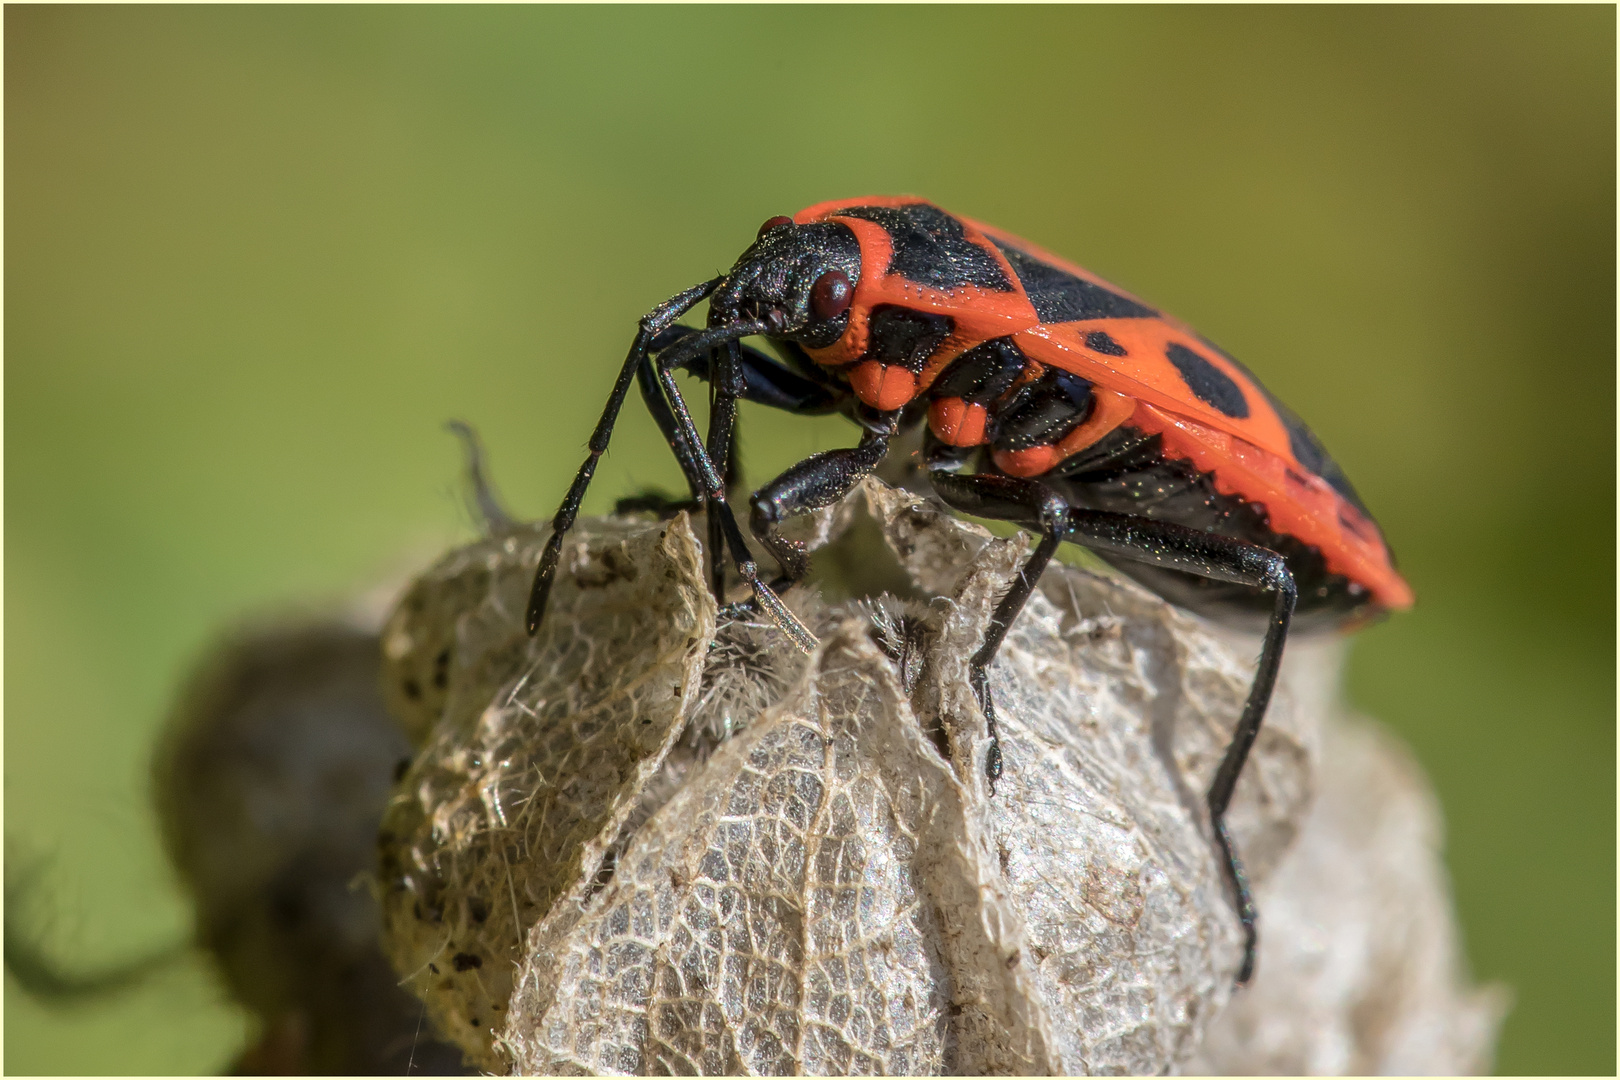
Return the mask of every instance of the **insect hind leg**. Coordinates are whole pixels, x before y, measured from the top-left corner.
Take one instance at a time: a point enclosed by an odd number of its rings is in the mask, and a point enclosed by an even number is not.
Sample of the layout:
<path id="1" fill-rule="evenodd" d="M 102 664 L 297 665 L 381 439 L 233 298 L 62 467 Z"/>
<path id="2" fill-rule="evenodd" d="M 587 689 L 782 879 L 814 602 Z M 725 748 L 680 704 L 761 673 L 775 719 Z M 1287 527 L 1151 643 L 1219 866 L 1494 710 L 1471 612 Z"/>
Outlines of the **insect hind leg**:
<path id="1" fill-rule="evenodd" d="M 1002 764 L 986 670 L 1060 540 L 1068 540 L 1120 557 L 1273 592 L 1274 604 L 1254 679 L 1236 728 L 1205 798 L 1231 895 L 1244 930 L 1245 950 L 1236 982 L 1244 985 L 1253 975 L 1257 944 L 1257 911 L 1225 818 L 1238 777 L 1257 736 L 1274 689 L 1297 596 L 1297 586 L 1283 556 L 1267 548 L 1173 524 L 1129 515 L 1074 507 L 1052 489 L 1036 481 L 995 475 L 966 475 L 941 471 L 931 474 L 936 491 L 954 508 L 980 516 L 1015 522 L 1041 531 L 1043 539 L 994 615 L 983 646 L 970 663 L 970 678 L 990 726 L 992 741 L 986 769 L 992 781 L 1000 774 Z"/>

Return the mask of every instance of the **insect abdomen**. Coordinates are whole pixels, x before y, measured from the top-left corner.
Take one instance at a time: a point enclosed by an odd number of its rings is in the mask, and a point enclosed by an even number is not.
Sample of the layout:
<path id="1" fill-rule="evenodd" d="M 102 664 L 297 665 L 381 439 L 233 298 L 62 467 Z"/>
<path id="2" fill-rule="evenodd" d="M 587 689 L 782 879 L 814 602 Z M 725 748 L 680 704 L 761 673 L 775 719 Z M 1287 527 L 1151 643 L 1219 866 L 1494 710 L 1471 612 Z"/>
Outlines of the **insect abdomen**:
<path id="1" fill-rule="evenodd" d="M 1299 589 L 1295 614 L 1297 627 L 1338 623 L 1375 604 L 1371 591 L 1343 575 L 1329 571 L 1321 550 L 1291 535 L 1273 530 L 1264 507 L 1237 495 L 1221 494 L 1214 475 L 1164 455 L 1160 436 L 1126 424 L 1042 478 L 1079 506 L 1164 521 L 1254 544 L 1283 555 Z M 1263 626 L 1271 610 L 1271 598 L 1258 590 L 1124 559 L 1114 560 L 1102 555 L 1105 561 L 1177 605 L 1225 622 Z"/>

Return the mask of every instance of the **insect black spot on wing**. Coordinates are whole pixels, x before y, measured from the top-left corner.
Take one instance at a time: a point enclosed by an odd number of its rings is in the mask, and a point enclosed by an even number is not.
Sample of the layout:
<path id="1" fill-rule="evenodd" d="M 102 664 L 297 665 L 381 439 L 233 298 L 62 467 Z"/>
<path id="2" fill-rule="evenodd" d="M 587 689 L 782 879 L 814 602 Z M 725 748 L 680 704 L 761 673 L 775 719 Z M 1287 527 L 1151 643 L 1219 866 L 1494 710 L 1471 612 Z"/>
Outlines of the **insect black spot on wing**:
<path id="1" fill-rule="evenodd" d="M 1250 416 L 1249 404 L 1238 384 L 1201 355 L 1177 343 L 1170 343 L 1166 348 L 1166 356 L 1175 366 L 1194 395 L 1227 416 L 1241 419 Z"/>
<path id="2" fill-rule="evenodd" d="M 993 240 L 1013 267 L 1040 320 L 1045 324 L 1103 318 L 1149 318 L 1157 316 L 1157 312 L 1135 301 L 1052 266 L 1008 244 Z"/>
<path id="3" fill-rule="evenodd" d="M 1086 346 L 1091 350 L 1108 355 L 1117 356 L 1128 356 L 1127 350 L 1103 330 L 1088 332 L 1085 341 Z"/>
<path id="4" fill-rule="evenodd" d="M 1372 516 L 1344 473 L 1301 419 L 1284 405 L 1272 398 L 1272 403 L 1288 432 L 1291 450 L 1300 464 L 1323 479 L 1363 515 Z"/>
<path id="5" fill-rule="evenodd" d="M 1282 422 L 1288 434 L 1293 455 L 1302 466 L 1325 481 L 1368 519 L 1372 517 L 1347 477 L 1301 418 L 1266 388 L 1241 362 L 1207 338 L 1199 337 L 1203 343 L 1249 377 L 1252 384 L 1259 388 Z M 1355 528 L 1350 531 L 1361 535 Z"/>
<path id="6" fill-rule="evenodd" d="M 889 234 L 893 247 L 889 271 L 919 284 L 942 290 L 973 286 L 995 291 L 1012 292 L 1014 287 L 990 252 L 969 241 L 960 220 L 927 203 L 900 207 L 855 207 L 838 211 L 837 216 L 873 221 Z"/>

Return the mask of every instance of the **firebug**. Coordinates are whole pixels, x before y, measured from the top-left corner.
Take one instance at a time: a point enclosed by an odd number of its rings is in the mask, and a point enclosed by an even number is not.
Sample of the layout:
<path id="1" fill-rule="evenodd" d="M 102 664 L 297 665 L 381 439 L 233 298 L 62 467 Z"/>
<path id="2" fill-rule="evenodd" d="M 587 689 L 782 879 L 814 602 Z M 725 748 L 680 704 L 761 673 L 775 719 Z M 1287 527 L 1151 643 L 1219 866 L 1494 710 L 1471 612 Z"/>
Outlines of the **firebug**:
<path id="1" fill-rule="evenodd" d="M 1218 620 L 1265 629 L 1258 669 L 1238 724 L 1206 799 L 1247 944 L 1238 982 L 1253 974 L 1257 914 L 1225 818 L 1236 782 L 1267 709 L 1291 626 L 1350 626 L 1414 600 L 1373 518 L 1344 474 L 1307 427 L 1238 361 L 1182 323 L 1091 273 L 1016 237 L 910 197 L 868 197 L 825 203 L 769 220 L 729 272 L 680 292 L 645 315 L 542 555 L 527 616 L 531 635 L 541 624 L 561 549 L 632 382 L 636 383 L 709 518 L 711 569 L 719 592 L 724 547 L 764 610 L 807 651 L 816 643 L 776 596 L 807 573 L 806 551 L 777 532 L 783 519 L 832 504 L 878 466 L 898 433 L 925 424 L 924 459 L 936 495 L 959 512 L 1017 523 L 1041 539 L 996 611 L 969 673 L 990 734 L 984 767 L 992 784 L 1004 768 L 987 668 L 1060 543 L 1076 542 L 1177 605 Z M 857 446 L 814 454 L 753 493 L 749 503 L 751 532 L 779 566 L 771 582 L 762 577 L 725 497 L 738 399 L 800 413 L 841 412 L 862 429 Z M 701 438 L 673 378 L 679 369 L 707 378 L 714 390 L 708 441 Z M 676 319 L 707 297 L 706 327 L 679 326 Z M 766 338 L 776 357 L 740 343 L 751 335 Z"/>

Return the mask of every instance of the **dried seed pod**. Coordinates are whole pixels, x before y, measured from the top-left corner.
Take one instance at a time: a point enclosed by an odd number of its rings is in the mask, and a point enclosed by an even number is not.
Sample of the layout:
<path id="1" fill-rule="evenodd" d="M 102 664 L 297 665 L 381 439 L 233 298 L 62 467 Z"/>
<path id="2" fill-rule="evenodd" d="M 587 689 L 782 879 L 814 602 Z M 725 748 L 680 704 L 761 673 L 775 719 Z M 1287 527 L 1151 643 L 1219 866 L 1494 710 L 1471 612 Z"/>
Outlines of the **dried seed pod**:
<path id="1" fill-rule="evenodd" d="M 784 700 L 724 746 L 635 834 L 610 884 L 585 907 L 559 907 L 533 932 L 506 1038 L 519 1072 L 811 1073 L 816 1075 L 937 1072 L 952 1041 L 972 1040 L 973 1054 L 956 1053 L 961 1072 L 1024 1070 L 1039 1051 L 1023 973 L 998 928 L 978 916 L 982 889 L 994 885 L 981 853 L 968 844 L 959 784 L 912 714 L 893 665 L 861 620 L 850 619 L 827 634 L 810 671 Z"/>
<path id="2" fill-rule="evenodd" d="M 1242 941 L 1208 834 L 1202 798 L 1248 690 L 1256 642 L 1216 631 L 1125 581 L 1068 567 L 1052 566 L 991 669 L 1008 768 L 992 797 L 982 776 L 987 737 L 965 670 L 1027 541 L 1002 539 L 875 480 L 799 527 L 815 547 L 822 591 L 795 589 L 786 599 L 823 644 L 805 659 L 770 624 L 716 623 L 697 542 L 687 523 L 581 522 L 539 639 L 522 634 L 523 599 L 547 531 L 521 527 L 452 554 L 417 582 L 384 632 L 388 691 L 423 748 L 384 818 L 380 877 L 387 951 L 443 1031 L 485 1069 L 524 1072 L 1161 1072 L 1185 1065 L 1231 994 Z M 1258 884 L 1288 851 L 1310 804 L 1320 722 L 1335 692 L 1337 649 L 1296 642 L 1228 819 Z"/>
<path id="3" fill-rule="evenodd" d="M 705 654 L 714 635 L 714 602 L 703 587 L 699 545 L 684 520 L 658 526 L 621 524 L 599 527 L 569 547 L 546 629 L 529 639 L 520 619 L 545 532 L 532 529 L 505 532 L 454 553 L 414 584 L 384 630 L 385 686 L 413 737 L 425 741 L 383 817 L 378 874 L 386 950 L 409 986 L 425 999 L 433 1022 L 483 1068 L 501 1066 L 491 1034 L 503 1024 L 524 934 L 561 896 L 587 889 L 645 787 L 658 775 L 698 696 Z"/>
<path id="4" fill-rule="evenodd" d="M 376 828 L 394 776 L 411 751 L 383 704 L 377 686 L 380 659 L 376 632 L 333 620 L 282 624 L 239 632 L 213 651 L 189 682 L 154 760 L 154 786 L 167 852 L 196 908 L 197 942 L 214 956 L 231 996 L 259 1018 L 262 1037 L 234 1065 L 238 1072 L 454 1074 L 463 1071 L 460 1051 L 436 1041 L 422 1026 L 422 1006 L 401 989 L 378 945 L 379 916 L 372 896 L 356 882 L 373 864 Z"/>

